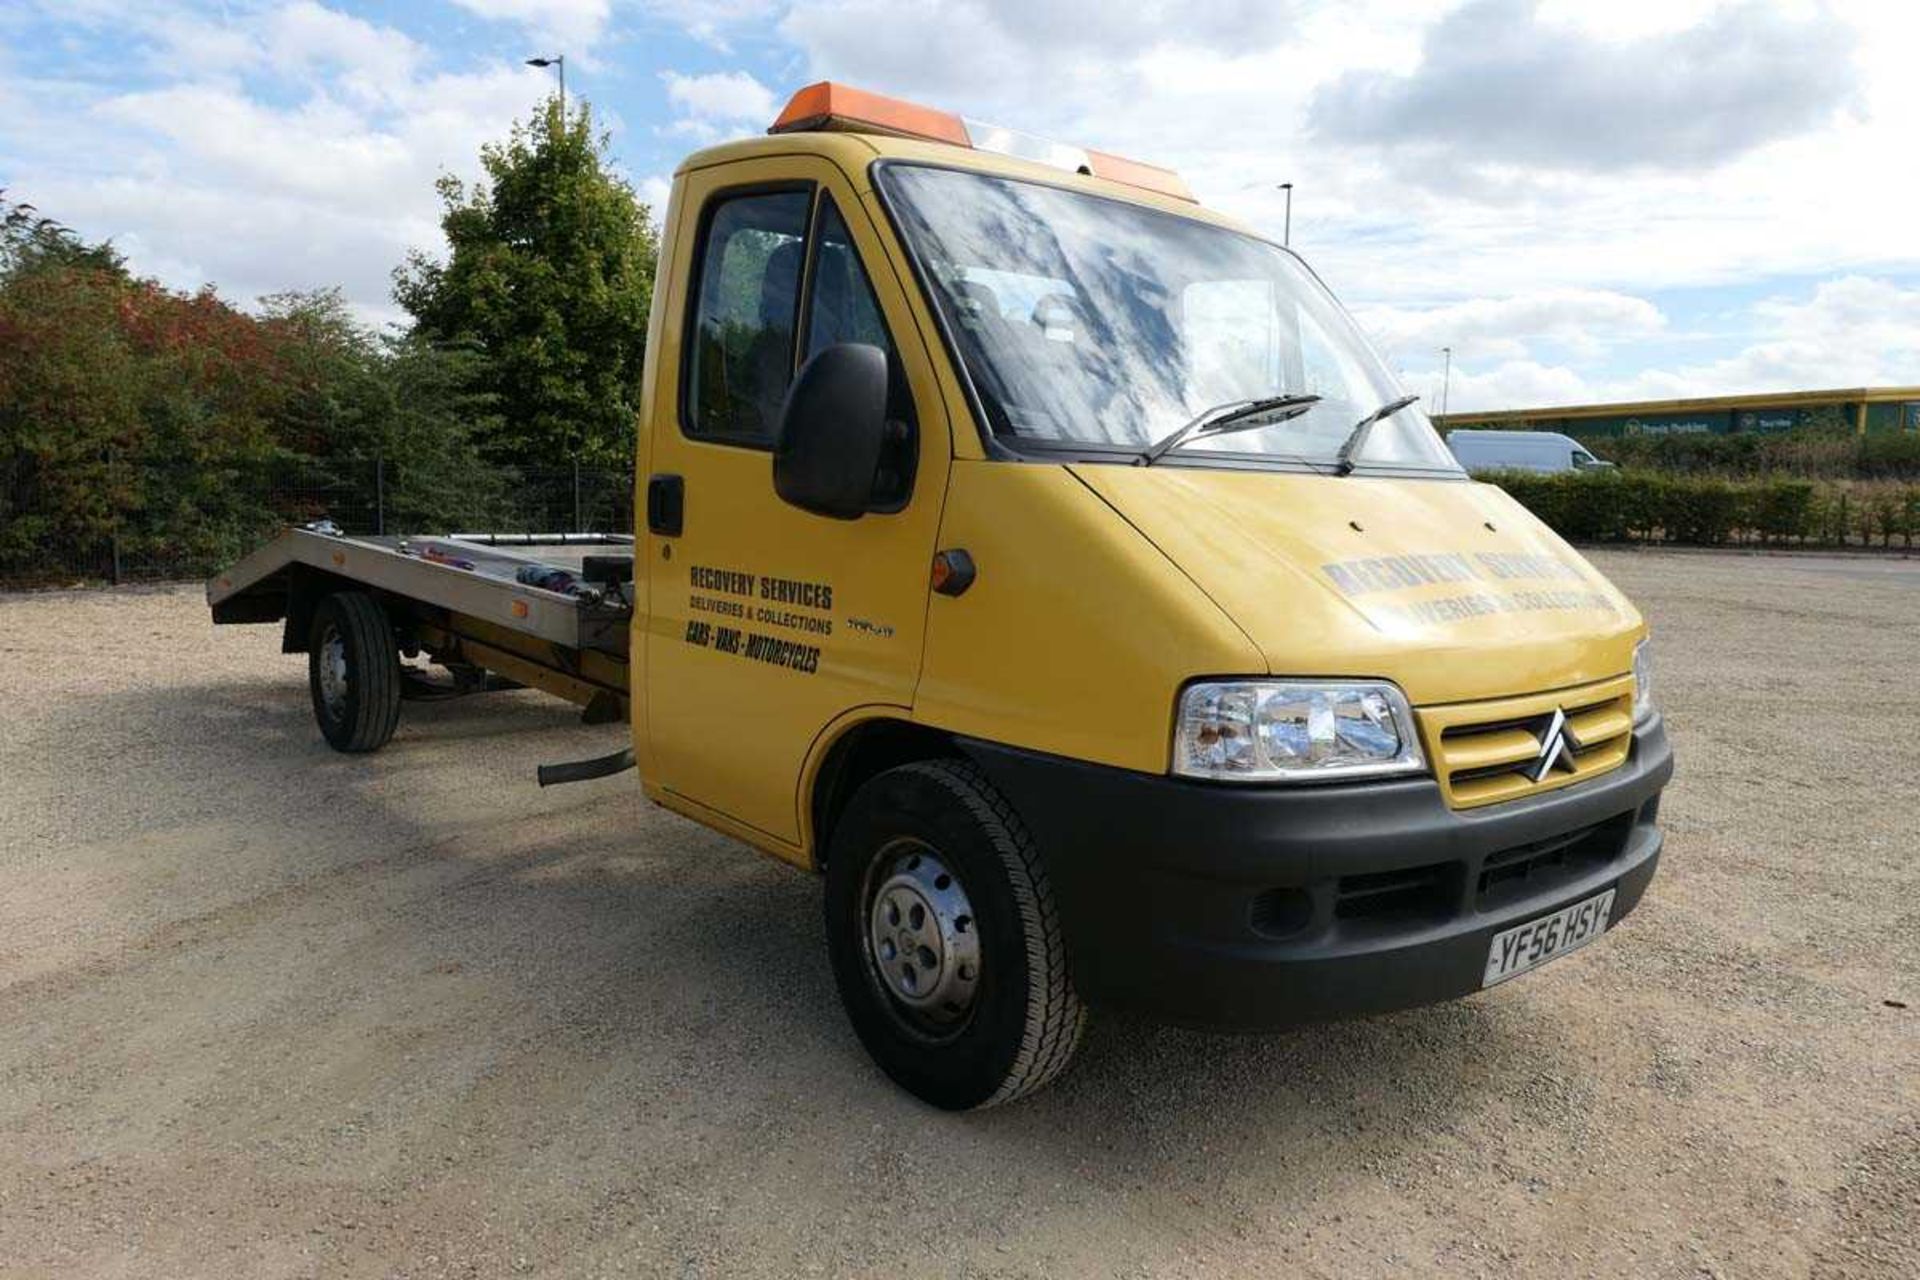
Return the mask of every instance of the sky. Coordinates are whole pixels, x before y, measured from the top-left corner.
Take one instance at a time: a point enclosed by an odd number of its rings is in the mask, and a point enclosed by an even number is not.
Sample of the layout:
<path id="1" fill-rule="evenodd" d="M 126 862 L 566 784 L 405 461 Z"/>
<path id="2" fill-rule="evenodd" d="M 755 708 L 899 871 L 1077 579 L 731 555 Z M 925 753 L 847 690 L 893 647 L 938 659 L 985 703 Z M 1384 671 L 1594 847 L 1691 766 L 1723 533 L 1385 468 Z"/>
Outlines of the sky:
<path id="1" fill-rule="evenodd" d="M 210 283 L 243 305 L 272 292 L 337 285 L 370 323 L 397 323 L 390 274 L 410 248 L 441 252 L 434 178 L 477 173 L 477 152 L 553 91 L 552 73 L 523 65 L 528 56 L 566 54 L 569 94 L 592 101 L 621 174 L 658 209 L 678 159 L 702 144 L 762 132 L 795 87 L 827 77 L 1179 170 L 1203 200 L 1278 238 L 1284 218 L 1279 182 L 1293 182 L 1292 243 L 1349 306 L 1411 390 L 1455 410 L 1920 382 L 1920 166 L 1911 162 L 1920 125 L 1920 6 L 1905 0 L 1336 0 L 1145 0 L 1108 6 L 1028 0 L 436 0 L 389 4 L 341 0 L 0 0 L 0 188 L 92 239 L 112 239 L 137 271 L 186 290 Z"/>

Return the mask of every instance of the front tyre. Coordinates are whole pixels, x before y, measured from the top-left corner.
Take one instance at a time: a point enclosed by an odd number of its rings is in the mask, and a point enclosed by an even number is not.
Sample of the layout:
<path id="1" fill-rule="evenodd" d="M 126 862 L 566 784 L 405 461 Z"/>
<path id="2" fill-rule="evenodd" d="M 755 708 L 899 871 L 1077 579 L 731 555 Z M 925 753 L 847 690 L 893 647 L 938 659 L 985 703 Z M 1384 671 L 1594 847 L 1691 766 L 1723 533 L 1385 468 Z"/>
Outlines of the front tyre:
<path id="1" fill-rule="evenodd" d="M 1017 814 L 974 767 L 955 761 L 926 761 L 898 767 L 871 778 L 853 797 L 834 828 L 828 860 L 825 907 L 829 950 L 837 985 L 855 1031 L 875 1061 L 896 1083 L 934 1106 L 961 1111 L 1008 1101 L 1043 1087 L 1067 1066 L 1079 1045 L 1086 1013 L 1068 978 L 1065 946 L 1045 866 Z"/>
<path id="2" fill-rule="evenodd" d="M 390 619 L 384 607 L 365 592 L 345 591 L 325 596 L 316 607 L 309 639 L 310 694 L 316 719 L 327 742 L 337 751 L 354 753 L 374 751 L 385 744 L 394 734 L 400 709 L 401 675 L 398 651 Z"/>

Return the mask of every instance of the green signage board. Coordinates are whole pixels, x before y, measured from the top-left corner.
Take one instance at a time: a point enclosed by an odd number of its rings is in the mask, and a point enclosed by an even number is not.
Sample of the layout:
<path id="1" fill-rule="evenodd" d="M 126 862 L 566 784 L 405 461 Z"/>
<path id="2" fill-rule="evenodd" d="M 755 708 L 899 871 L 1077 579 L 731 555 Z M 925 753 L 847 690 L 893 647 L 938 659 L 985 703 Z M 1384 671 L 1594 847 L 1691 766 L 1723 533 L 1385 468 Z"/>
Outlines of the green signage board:
<path id="1" fill-rule="evenodd" d="M 1456 418 L 1448 425 L 1563 432 L 1576 437 L 1663 436 L 1714 434 L 1778 434 L 1798 430 L 1851 431 L 1864 422 L 1865 430 L 1876 433 L 1899 430 L 1920 432 L 1920 401 L 1861 403 L 1857 401 L 1837 401 L 1804 406 L 1794 406 L 1715 409 L 1704 408 L 1688 412 L 1598 414 L 1563 417 L 1546 410 L 1518 420 L 1476 421 L 1466 414 Z"/>
<path id="2" fill-rule="evenodd" d="M 1735 416 L 1735 430 L 1745 433 L 1779 433 L 1789 431 L 1799 425 L 1800 413 L 1793 409 L 1756 409 L 1739 411 Z"/>
<path id="3" fill-rule="evenodd" d="M 1629 435 L 1651 435 L 1655 436 L 1724 433 L 1729 429 L 1726 415 L 1697 415 L 1639 415 L 1626 419 L 1622 425 L 1623 433 Z"/>

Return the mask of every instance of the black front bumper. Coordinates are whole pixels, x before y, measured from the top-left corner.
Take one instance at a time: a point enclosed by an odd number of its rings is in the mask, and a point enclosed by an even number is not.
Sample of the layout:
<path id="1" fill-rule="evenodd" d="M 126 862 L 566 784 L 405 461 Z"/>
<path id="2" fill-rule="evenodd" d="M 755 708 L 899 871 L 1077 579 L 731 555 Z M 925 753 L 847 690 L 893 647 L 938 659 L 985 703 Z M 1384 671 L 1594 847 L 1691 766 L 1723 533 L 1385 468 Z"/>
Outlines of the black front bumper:
<path id="1" fill-rule="evenodd" d="M 1505 928 L 1614 887 L 1613 922 L 1631 912 L 1654 873 L 1663 841 L 1656 825 L 1659 793 L 1673 772 L 1670 749 L 1658 715 L 1636 731 L 1628 762 L 1604 776 L 1537 797 L 1466 810 L 1449 809 L 1432 779 L 1288 788 L 1251 788 L 1196 782 L 1089 764 L 977 741 L 961 744 L 1021 813 L 1048 859 L 1080 993 L 1095 1004 L 1127 1006 L 1180 1024 L 1248 1029 L 1390 1010 L 1457 997 L 1481 988 L 1490 938 Z"/>

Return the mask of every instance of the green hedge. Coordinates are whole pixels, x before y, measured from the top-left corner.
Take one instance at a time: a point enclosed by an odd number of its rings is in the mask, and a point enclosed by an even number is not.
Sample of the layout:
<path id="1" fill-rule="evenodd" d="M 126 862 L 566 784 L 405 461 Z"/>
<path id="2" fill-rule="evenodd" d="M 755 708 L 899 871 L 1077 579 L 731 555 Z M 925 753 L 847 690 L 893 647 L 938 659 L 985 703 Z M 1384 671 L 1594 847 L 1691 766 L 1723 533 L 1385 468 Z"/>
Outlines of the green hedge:
<path id="1" fill-rule="evenodd" d="M 1838 429 L 1805 428 L 1778 434 L 1756 433 L 1610 436 L 1573 434 L 1599 457 L 1614 462 L 1623 469 L 1758 478 L 1781 474 L 1815 478 L 1920 480 L 1920 433 L 1906 432 L 1859 435 L 1849 427 Z"/>
<path id="2" fill-rule="evenodd" d="M 1478 477 L 1499 485 L 1563 536 L 1581 542 L 1640 541 L 1712 546 L 1734 544 L 1834 546 L 1865 545 L 1911 549 L 1920 530 L 1920 483 L 1839 481 L 1778 477 L 1747 479 L 1640 471 L 1574 472 L 1570 473 L 1490 472 Z"/>

